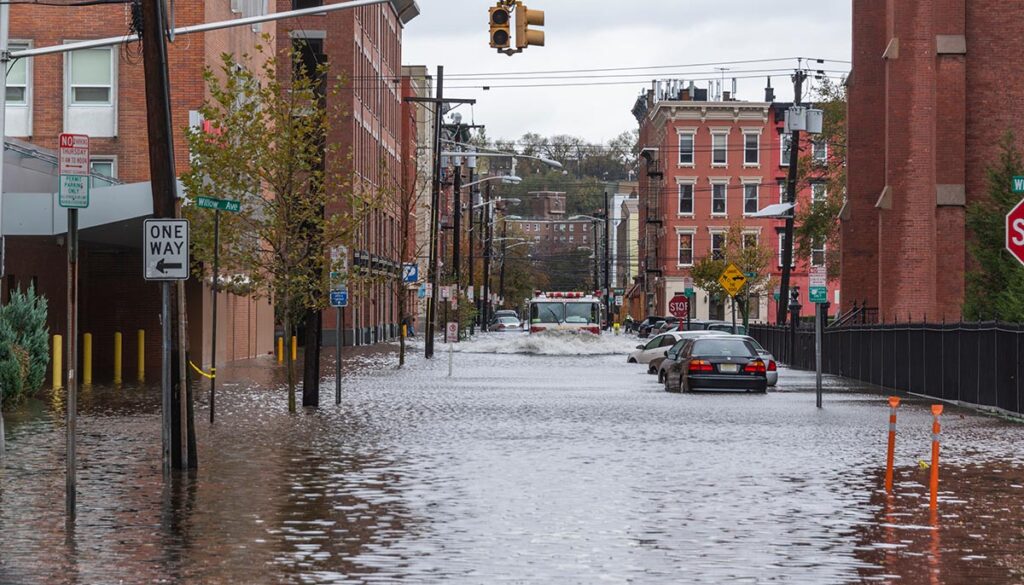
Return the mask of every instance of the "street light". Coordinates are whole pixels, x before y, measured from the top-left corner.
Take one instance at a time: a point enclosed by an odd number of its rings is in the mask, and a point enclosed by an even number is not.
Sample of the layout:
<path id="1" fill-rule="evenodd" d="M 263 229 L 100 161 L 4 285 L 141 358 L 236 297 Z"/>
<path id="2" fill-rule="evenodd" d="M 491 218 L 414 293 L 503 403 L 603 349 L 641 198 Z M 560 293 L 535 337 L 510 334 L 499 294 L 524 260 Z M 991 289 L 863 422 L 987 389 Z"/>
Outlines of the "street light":
<path id="1" fill-rule="evenodd" d="M 492 200 L 482 202 L 478 204 L 472 206 L 472 209 L 476 209 L 478 208 L 495 204 L 502 202 L 508 202 L 517 205 L 521 203 L 521 199 L 517 198 L 500 198 Z"/>
<path id="2" fill-rule="evenodd" d="M 514 175 L 496 175 L 487 177 L 461 185 L 462 188 L 471 187 L 492 180 L 500 180 L 505 184 L 511 184 L 516 185 L 522 183 L 522 178 Z"/>
<path id="3" fill-rule="evenodd" d="M 556 169 L 562 169 L 563 165 L 558 161 L 541 156 L 536 156 L 514 153 L 492 152 L 442 151 L 441 156 L 455 157 L 462 156 L 490 157 L 497 158 L 525 158 L 537 160 Z"/>

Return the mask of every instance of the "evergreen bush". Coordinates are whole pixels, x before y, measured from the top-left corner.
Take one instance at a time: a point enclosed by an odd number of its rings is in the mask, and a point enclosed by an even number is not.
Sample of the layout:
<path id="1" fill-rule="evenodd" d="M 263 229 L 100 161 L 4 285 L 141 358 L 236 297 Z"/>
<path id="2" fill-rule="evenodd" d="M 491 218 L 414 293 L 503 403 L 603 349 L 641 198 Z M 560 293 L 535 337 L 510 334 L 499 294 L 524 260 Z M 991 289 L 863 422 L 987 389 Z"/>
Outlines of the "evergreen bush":
<path id="1" fill-rule="evenodd" d="M 3 404 L 20 401 L 28 394 L 41 388 L 45 378 L 46 369 L 49 362 L 49 332 L 47 326 L 47 302 L 45 297 L 37 296 L 32 286 L 26 292 L 12 291 L 9 303 L 0 308 L 0 390 L 3 394 Z"/>

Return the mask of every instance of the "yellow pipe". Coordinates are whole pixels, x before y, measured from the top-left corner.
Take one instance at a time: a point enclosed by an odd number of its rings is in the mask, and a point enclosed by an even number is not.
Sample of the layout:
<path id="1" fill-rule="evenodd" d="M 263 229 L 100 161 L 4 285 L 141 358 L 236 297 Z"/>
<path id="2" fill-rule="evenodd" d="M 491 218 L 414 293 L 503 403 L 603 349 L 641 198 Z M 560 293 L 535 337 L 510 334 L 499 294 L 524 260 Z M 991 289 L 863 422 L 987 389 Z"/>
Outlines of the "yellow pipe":
<path id="1" fill-rule="evenodd" d="M 292 335 L 291 342 L 291 358 L 293 362 L 297 360 L 297 337 Z"/>
<path id="2" fill-rule="evenodd" d="M 83 385 L 92 385 L 92 335 L 86 332 L 83 336 Z"/>
<path id="3" fill-rule="evenodd" d="M 277 360 L 279 364 L 283 364 L 285 358 L 284 347 L 284 337 L 277 337 Z"/>
<path id="4" fill-rule="evenodd" d="M 137 332 L 137 379 L 139 383 L 143 383 L 145 380 L 145 331 L 140 328 Z"/>
<path id="5" fill-rule="evenodd" d="M 119 332 L 115 332 L 114 337 L 114 374 L 113 383 L 118 385 L 122 383 L 122 334 Z"/>
<path id="6" fill-rule="evenodd" d="M 62 343 L 62 335 L 54 335 L 52 343 L 52 371 L 53 389 L 58 390 L 63 388 L 62 363 L 63 354 Z"/>

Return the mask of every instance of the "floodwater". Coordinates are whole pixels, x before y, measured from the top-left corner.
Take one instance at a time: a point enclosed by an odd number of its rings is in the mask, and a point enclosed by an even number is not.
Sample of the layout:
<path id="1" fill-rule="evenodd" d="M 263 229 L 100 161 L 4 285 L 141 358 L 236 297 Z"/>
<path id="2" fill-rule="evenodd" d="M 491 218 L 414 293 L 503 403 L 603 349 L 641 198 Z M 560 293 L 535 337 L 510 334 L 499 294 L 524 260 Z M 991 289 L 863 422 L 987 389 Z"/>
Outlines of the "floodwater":
<path id="1" fill-rule="evenodd" d="M 0 477 L 0 583 L 6 585 L 84 583 L 765 583 L 1024 583 L 1024 426 L 948 407 L 944 416 L 939 511 L 929 514 L 927 485 L 931 419 L 927 403 L 910 399 L 899 409 L 896 488 L 891 498 L 882 491 L 888 410 L 883 396 L 828 377 L 824 410 L 814 408 L 813 375 L 783 370 L 778 388 L 766 395 L 667 395 L 642 366 L 625 364 L 625 352 L 638 342 L 632 338 L 566 339 L 494 334 L 460 345 L 451 353 L 440 343 L 434 361 L 423 360 L 418 344 L 405 369 L 395 369 L 394 346 L 347 351 L 342 404 L 334 406 L 332 379 L 323 384 L 321 409 L 288 414 L 280 369 L 269 359 L 223 369 L 216 425 L 208 425 L 204 385 L 197 410 L 200 468 L 195 477 L 177 476 L 166 485 L 161 474 L 157 391 L 151 389 L 94 387 L 79 398 L 79 517 L 70 528 L 64 522 L 63 395 L 54 394 L 7 413 L 7 459 Z"/>

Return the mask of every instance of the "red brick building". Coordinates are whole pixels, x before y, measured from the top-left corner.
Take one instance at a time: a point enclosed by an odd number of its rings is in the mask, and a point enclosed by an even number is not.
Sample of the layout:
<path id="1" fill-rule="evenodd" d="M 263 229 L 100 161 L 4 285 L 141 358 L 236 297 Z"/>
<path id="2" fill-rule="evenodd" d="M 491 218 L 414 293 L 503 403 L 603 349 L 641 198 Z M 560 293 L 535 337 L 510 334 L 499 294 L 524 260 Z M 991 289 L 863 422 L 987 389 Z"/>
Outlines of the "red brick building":
<path id="1" fill-rule="evenodd" d="M 1024 137 L 1024 118 L 1018 105 L 1024 98 L 1024 89 L 1016 82 L 1023 70 L 1016 56 L 1024 50 L 1024 41 L 1018 33 L 1021 12 L 1018 4 L 987 0 L 853 0 L 853 67 L 849 82 L 848 201 L 842 215 L 842 278 L 845 309 L 855 302 L 878 308 L 882 319 L 960 319 L 968 260 L 966 253 L 965 207 L 986 194 L 985 167 L 998 159 L 1000 138 L 1009 130 L 1015 131 L 1019 143 Z"/>
<path id="2" fill-rule="evenodd" d="M 132 44 L 24 59 L 13 63 L 5 135 L 21 139 L 45 149 L 55 150 L 60 132 L 76 132 L 90 135 L 93 172 L 114 178 L 116 182 L 133 183 L 149 180 L 149 167 L 143 70 L 139 46 Z M 142 279 L 142 217 L 132 220 L 81 231 L 80 296 L 81 331 L 94 334 L 96 381 L 109 380 L 114 331 L 124 333 L 124 363 L 135 363 L 135 330 L 146 330 L 147 367 L 159 367 L 159 287 Z M 202 72 L 205 65 L 216 66 L 221 52 L 252 53 L 261 34 L 276 34 L 273 23 L 178 37 L 168 48 L 176 167 L 179 174 L 187 168 L 188 154 L 184 131 L 206 95 Z M 129 4 L 79 7 L 17 4 L 11 7 L 11 48 L 38 47 L 128 34 Z M 66 254 L 63 235 L 45 237 L 17 236 L 7 238 L 7 273 L 1 286 L 6 299 L 11 290 L 34 283 L 49 300 L 51 333 L 65 334 Z M 268 303 L 225 294 L 221 307 L 219 358 L 225 360 L 251 357 L 273 350 L 273 312 Z M 179 0 L 175 5 L 175 23 L 178 27 L 242 16 L 241 4 L 248 10 L 258 10 L 260 5 L 229 0 Z M 210 321 L 207 289 L 194 279 L 188 282 L 191 345 L 193 353 L 209 360 L 209 336 L 204 334 Z M 6 182 L 5 196 L 16 186 Z"/>
<path id="3" fill-rule="evenodd" d="M 708 101 L 708 91 L 677 81 L 658 82 L 638 98 L 633 111 L 640 125 L 639 145 L 643 154 L 639 190 L 639 291 L 645 296 L 646 315 L 666 315 L 669 299 L 684 292 L 684 279 L 700 259 L 723 251 L 730 226 L 740 223 L 744 238 L 775 252 L 770 274 L 778 281 L 781 276 L 781 249 L 784 220 L 750 217 L 765 206 L 783 201 L 789 158 L 789 135 L 783 132 L 785 104 L 738 101 L 726 91 L 720 101 Z M 694 318 L 731 319 L 731 305 L 726 300 L 697 289 L 692 309 Z M 751 320 L 759 321 L 774 320 L 776 301 L 769 294 L 751 302 Z M 809 261 L 799 260 L 794 263 L 791 286 L 801 288 L 804 307 L 809 307 L 807 292 Z M 812 197 L 825 197 L 823 182 L 798 193 L 797 208 L 810 204 Z M 812 156 L 827 157 L 827 146 L 803 145 Z M 825 244 L 813 253 L 810 262 L 825 264 Z M 838 283 L 830 283 L 830 301 L 838 300 Z"/>
<path id="4" fill-rule="evenodd" d="M 413 0 L 392 0 L 391 2 L 282 21 L 278 25 L 277 44 L 280 50 L 292 46 L 308 54 L 307 62 L 328 63 L 330 79 L 340 75 L 346 81 L 337 95 L 326 99 L 341 99 L 344 111 L 351 113 L 328 139 L 339 146 L 340 160 L 333 163 L 347 166 L 356 180 L 356 187 L 377 196 L 390 197 L 392 204 L 380 206 L 363 226 L 355 249 L 349 251 L 350 263 L 373 272 L 397 272 L 400 268 L 400 223 L 396 198 L 406 176 L 402 165 L 416 165 L 416 158 L 410 158 L 408 144 L 403 144 L 403 130 L 408 131 L 408 118 L 403 119 L 402 58 L 402 33 L 404 25 L 419 12 Z M 397 335 L 399 318 L 395 287 L 379 283 L 357 286 L 350 291 L 350 304 L 344 315 L 347 343 L 374 343 Z M 317 0 L 275 0 L 278 12 L 326 4 Z M 324 340 L 334 344 L 336 311 L 324 313 Z M 291 75 L 290 71 L 281 70 L 280 75 Z"/>

